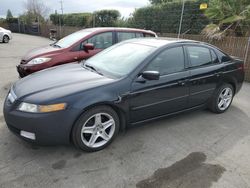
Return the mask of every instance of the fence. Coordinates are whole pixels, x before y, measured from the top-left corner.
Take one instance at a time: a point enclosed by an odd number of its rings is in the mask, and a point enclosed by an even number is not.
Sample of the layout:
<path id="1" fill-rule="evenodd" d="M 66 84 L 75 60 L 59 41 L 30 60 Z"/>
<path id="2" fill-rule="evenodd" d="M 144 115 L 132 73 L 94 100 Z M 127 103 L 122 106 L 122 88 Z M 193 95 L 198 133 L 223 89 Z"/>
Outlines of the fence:
<path id="1" fill-rule="evenodd" d="M 245 72 L 246 74 L 245 79 L 250 82 L 250 46 L 249 48 L 250 41 L 250 37 L 225 37 L 221 40 L 210 40 L 203 35 L 195 35 L 185 34 L 180 36 L 182 37 L 180 38 L 195 40 L 209 43 L 214 45 L 221 49 L 227 53 L 233 56 L 236 56 L 240 58 L 245 61 Z M 22 33 L 35 34 L 40 35 L 44 37 L 49 37 L 50 29 L 55 29 L 57 32 L 57 38 L 61 38 L 70 34 L 76 31 L 78 31 L 85 28 L 65 26 L 64 25 L 61 29 L 59 26 L 47 24 L 42 24 L 38 29 L 38 33 L 34 32 L 37 28 L 33 27 L 32 28 L 18 25 L 13 26 L 12 31 L 13 29 L 15 33 L 19 31 L 17 30 L 26 31 Z M 159 34 L 159 36 L 164 37 L 172 37 L 176 38 L 178 34 L 162 33 L 164 34 Z"/>
<path id="2" fill-rule="evenodd" d="M 50 36 L 49 34 L 51 29 L 56 30 L 57 32 L 56 37 L 57 35 L 57 39 L 58 39 L 80 30 L 85 28 L 76 27 L 64 26 L 63 25 L 61 29 L 60 27 L 56 25 L 52 25 L 42 24 L 44 25 L 40 25 L 40 32 L 41 36 L 45 37 L 49 37 Z"/>
<path id="3" fill-rule="evenodd" d="M 221 40 L 210 40 L 204 36 L 202 35 L 196 35 L 184 34 L 186 35 L 181 35 L 181 38 L 187 39 L 200 41 L 209 43 L 216 46 L 221 49 L 225 52 L 233 56 L 235 56 L 240 58 L 243 60 L 245 60 L 245 74 L 246 72 L 245 79 L 246 81 L 250 81 L 250 37 L 226 37 Z M 172 37 L 176 38 L 177 36 L 177 34 L 170 34 L 166 33 L 168 34 L 160 34 L 161 37 Z"/>

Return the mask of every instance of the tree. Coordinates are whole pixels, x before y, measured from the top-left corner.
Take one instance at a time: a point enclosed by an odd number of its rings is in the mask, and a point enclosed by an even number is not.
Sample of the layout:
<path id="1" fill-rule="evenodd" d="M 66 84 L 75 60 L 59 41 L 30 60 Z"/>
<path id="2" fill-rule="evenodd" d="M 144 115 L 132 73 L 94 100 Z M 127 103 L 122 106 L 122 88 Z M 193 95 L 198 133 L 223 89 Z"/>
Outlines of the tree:
<path id="1" fill-rule="evenodd" d="M 6 18 L 7 19 L 13 18 L 13 16 L 10 10 L 8 8 Z"/>
<path id="2" fill-rule="evenodd" d="M 50 19 L 54 25 L 59 25 L 59 19 L 63 20 L 63 25 L 70 26 L 82 27 L 86 27 L 89 26 L 89 21 L 92 16 L 92 14 L 90 13 L 78 13 L 64 14 L 63 16 L 56 13 L 50 15 Z"/>
<path id="3" fill-rule="evenodd" d="M 116 25 L 116 23 L 120 17 L 121 15 L 119 11 L 117 10 L 102 10 L 94 12 L 94 16 L 93 20 L 94 26 L 101 27 L 111 27 Z"/>
<path id="4" fill-rule="evenodd" d="M 236 0 L 238 1 L 232 0 L 210 0 L 209 7 L 205 12 L 205 14 L 211 21 L 204 29 L 202 33 L 206 35 L 208 38 L 213 39 L 220 39 L 227 35 L 242 36 L 247 35 L 245 34 L 249 32 L 250 26 L 250 5 L 249 0 Z"/>
<path id="5" fill-rule="evenodd" d="M 178 33 L 179 26 L 182 8 L 182 2 L 172 2 L 170 3 L 164 3 L 157 5 L 152 5 L 145 7 L 137 9 L 135 11 L 128 21 L 130 27 L 134 27 L 153 30 L 153 31 L 163 33 Z M 185 11 L 183 17 L 181 33 L 199 34 L 205 26 L 209 23 L 207 18 L 203 16 L 203 11 L 199 10 L 200 3 L 207 0 L 198 0 L 196 1 L 186 1 L 185 6 Z"/>
<path id="6" fill-rule="evenodd" d="M 160 4 L 174 2 L 179 2 L 183 0 L 149 0 L 151 4 L 155 5 Z"/>
<path id="7" fill-rule="evenodd" d="M 28 24 L 31 24 L 33 22 L 40 22 L 40 23 L 45 21 L 45 19 L 48 15 L 49 9 L 42 1 L 38 0 L 27 0 L 25 4 L 24 2 L 24 7 L 26 11 L 20 16 L 20 20 Z"/>
<path id="8" fill-rule="evenodd" d="M 47 17 L 48 16 L 49 8 L 40 0 L 27 0 L 25 4 L 24 2 L 24 6 L 26 10 L 26 12 L 30 12 L 31 14 L 38 15 L 43 17 Z"/>

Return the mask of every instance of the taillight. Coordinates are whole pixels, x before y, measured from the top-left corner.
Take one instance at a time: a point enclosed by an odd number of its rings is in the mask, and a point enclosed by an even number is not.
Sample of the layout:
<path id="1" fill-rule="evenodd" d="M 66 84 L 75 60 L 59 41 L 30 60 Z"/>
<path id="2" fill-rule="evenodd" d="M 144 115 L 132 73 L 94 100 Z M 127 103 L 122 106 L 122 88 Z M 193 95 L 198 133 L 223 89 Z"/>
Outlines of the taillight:
<path id="1" fill-rule="evenodd" d="M 244 65 L 245 67 L 245 64 L 244 63 L 240 63 L 238 66 L 238 69 L 244 71 L 245 69 Z"/>

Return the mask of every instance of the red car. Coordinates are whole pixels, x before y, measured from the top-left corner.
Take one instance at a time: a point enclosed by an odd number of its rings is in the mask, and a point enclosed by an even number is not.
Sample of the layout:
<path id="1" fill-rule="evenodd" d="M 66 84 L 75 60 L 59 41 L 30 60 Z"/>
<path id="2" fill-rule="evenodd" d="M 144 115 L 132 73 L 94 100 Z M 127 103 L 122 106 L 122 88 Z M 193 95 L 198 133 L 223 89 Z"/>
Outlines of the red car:
<path id="1" fill-rule="evenodd" d="M 51 67 L 63 64 L 68 63 L 79 61 L 86 59 L 96 54 L 104 49 L 124 40 L 135 38 L 144 37 L 157 37 L 156 33 L 146 30 L 135 29 L 129 28 L 91 28 L 87 29 L 84 29 L 69 35 L 54 43 L 49 46 L 46 46 L 34 49 L 27 53 L 22 59 L 20 65 L 16 66 L 20 77 L 24 77 L 32 73 Z"/>

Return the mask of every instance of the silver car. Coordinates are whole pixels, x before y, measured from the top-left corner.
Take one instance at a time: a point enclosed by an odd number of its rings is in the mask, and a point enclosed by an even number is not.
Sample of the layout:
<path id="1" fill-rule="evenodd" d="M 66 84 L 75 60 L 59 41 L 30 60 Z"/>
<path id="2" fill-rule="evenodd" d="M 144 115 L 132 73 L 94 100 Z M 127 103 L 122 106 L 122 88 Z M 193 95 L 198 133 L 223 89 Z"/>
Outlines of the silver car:
<path id="1" fill-rule="evenodd" d="M 12 34 L 10 30 L 5 29 L 1 27 L 0 28 L 0 42 L 6 43 L 10 42 L 8 41 L 12 39 Z"/>

